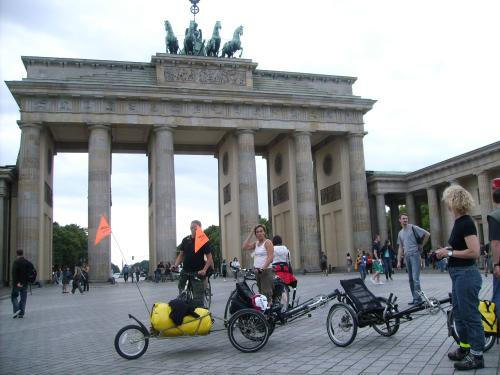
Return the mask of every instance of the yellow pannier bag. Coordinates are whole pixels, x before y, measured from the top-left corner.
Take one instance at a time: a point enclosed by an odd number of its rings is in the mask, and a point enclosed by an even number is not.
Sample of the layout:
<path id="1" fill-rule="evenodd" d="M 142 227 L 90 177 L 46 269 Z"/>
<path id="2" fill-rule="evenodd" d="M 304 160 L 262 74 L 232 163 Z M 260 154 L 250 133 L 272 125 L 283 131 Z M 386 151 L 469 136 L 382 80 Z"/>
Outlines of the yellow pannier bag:
<path id="1" fill-rule="evenodd" d="M 211 315 L 209 310 L 201 308 L 196 308 L 195 312 L 201 317 L 197 318 L 190 315 L 184 317 L 182 325 L 176 326 L 170 317 L 171 308 L 169 304 L 165 303 L 155 303 L 151 315 L 151 323 L 154 329 L 161 332 L 166 336 L 171 337 L 189 335 L 189 336 L 200 335 L 205 335 L 209 333 L 212 325 Z"/>
<path id="2" fill-rule="evenodd" d="M 495 303 L 491 301 L 481 300 L 479 305 L 479 309 L 481 316 L 483 326 L 485 333 L 492 333 L 496 334 L 498 331 L 498 324 L 497 319 L 495 313 Z"/>

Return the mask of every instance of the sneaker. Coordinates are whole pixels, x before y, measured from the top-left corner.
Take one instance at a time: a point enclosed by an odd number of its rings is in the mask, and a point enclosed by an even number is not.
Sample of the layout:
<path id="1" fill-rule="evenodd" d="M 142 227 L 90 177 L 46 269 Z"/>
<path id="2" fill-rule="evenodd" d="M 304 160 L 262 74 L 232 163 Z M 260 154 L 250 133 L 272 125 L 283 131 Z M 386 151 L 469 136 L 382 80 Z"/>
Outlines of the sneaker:
<path id="1" fill-rule="evenodd" d="M 374 279 L 370 277 L 370 281 L 374 284 L 376 284 L 375 280 Z"/>
<path id="2" fill-rule="evenodd" d="M 21 314 L 17 317 L 20 319 L 24 318 L 24 316 L 25 315 Z"/>
<path id="3" fill-rule="evenodd" d="M 21 310 L 17 310 L 14 314 L 13 312 L 12 318 L 14 318 L 14 319 L 18 317 L 21 313 Z"/>
<path id="4" fill-rule="evenodd" d="M 458 347 L 457 349 L 453 351 L 448 353 L 448 358 L 453 361 L 460 361 L 464 359 L 469 353 L 469 349 L 465 349 L 461 347 Z"/>
<path id="5" fill-rule="evenodd" d="M 382 285 L 385 283 L 382 281 L 380 281 L 376 284 Z"/>
<path id="6" fill-rule="evenodd" d="M 480 356 L 473 355 L 470 353 L 468 353 L 463 360 L 454 364 L 455 369 L 460 370 L 466 370 L 479 369 L 484 368 L 484 360 L 482 355 Z"/>

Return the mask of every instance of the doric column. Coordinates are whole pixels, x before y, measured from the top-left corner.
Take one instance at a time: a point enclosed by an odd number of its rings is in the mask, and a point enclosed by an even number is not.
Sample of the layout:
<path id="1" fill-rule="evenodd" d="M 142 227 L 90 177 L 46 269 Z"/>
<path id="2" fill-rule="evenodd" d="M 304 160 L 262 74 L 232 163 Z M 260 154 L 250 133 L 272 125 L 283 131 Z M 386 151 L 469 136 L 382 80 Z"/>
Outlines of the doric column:
<path id="1" fill-rule="evenodd" d="M 388 237 L 388 231 L 387 227 L 385 198 L 384 194 L 376 194 L 376 206 L 378 226 L 378 234 L 380 235 L 382 244 Z"/>
<path id="2" fill-rule="evenodd" d="M 155 211 L 154 215 L 155 227 L 155 238 L 156 258 L 157 262 L 164 261 L 174 262 L 176 257 L 176 214 L 175 191 L 174 149 L 173 140 L 173 129 L 167 126 L 159 126 L 154 128 L 155 136 L 154 142 L 155 164 L 154 194 L 155 200 Z"/>
<path id="3" fill-rule="evenodd" d="M 96 232 L 102 215 L 106 217 L 111 227 L 111 142 L 110 127 L 105 125 L 91 125 L 89 128 L 89 140 L 88 149 L 89 165 L 88 174 L 89 178 L 88 187 L 88 252 L 90 271 L 90 280 L 96 282 L 103 282 L 109 279 L 111 271 L 111 240 L 110 236 L 103 239 L 99 244 L 95 245 Z"/>
<path id="4" fill-rule="evenodd" d="M 399 204 L 397 201 L 393 200 L 389 202 L 390 212 L 391 225 L 392 231 L 391 229 L 392 236 L 391 241 L 394 247 L 395 245 L 396 248 L 397 241 L 397 237 L 400 229 L 401 229 L 399 221 Z"/>
<path id="5" fill-rule="evenodd" d="M 452 211 L 450 210 L 445 202 L 442 202 L 445 204 L 441 207 L 444 207 L 443 218 L 445 220 L 446 226 L 445 231 L 442 232 L 444 244 L 449 237 L 455 221 L 455 217 Z M 460 185 L 459 184 L 457 180 L 453 179 L 448 182 L 449 186 L 458 185 Z"/>
<path id="6" fill-rule="evenodd" d="M 303 268 L 309 270 L 315 270 L 319 269 L 319 259 L 320 245 L 316 209 L 313 169 L 313 164 L 311 146 L 310 133 L 306 132 L 298 132 L 294 134 L 295 142 L 296 180 L 297 198 L 297 210 L 299 237 L 299 244 Z"/>
<path id="7" fill-rule="evenodd" d="M 350 171 L 351 193 L 352 221 L 353 231 L 353 244 L 355 249 L 359 249 L 369 250 L 371 247 L 370 224 L 369 208 L 364 156 L 363 139 L 364 133 L 353 133 L 348 135 L 349 163 Z"/>
<path id="8" fill-rule="evenodd" d="M 40 248 L 41 208 L 41 187 L 40 178 L 41 174 L 40 155 L 41 126 L 38 124 L 19 122 L 18 123 L 22 131 L 18 167 L 19 174 L 18 179 L 17 220 L 17 249 L 23 249 L 25 257 L 37 267 L 39 264 Z"/>
<path id="9" fill-rule="evenodd" d="M 437 196 L 437 192 L 435 187 L 432 186 L 427 188 L 428 207 L 429 211 L 429 218 L 431 238 L 432 248 L 437 248 L 443 245 L 442 241 L 441 228 L 441 224 L 439 212 L 439 204 Z"/>
<path id="10" fill-rule="evenodd" d="M 484 243 L 487 243 L 489 238 L 487 217 L 488 213 L 492 210 L 491 197 L 491 189 L 487 171 L 482 171 L 477 174 L 480 206 L 480 209 L 482 220 L 483 233 Z"/>
<path id="11" fill-rule="evenodd" d="M 238 151 L 239 185 L 240 232 L 240 243 L 243 243 L 249 232 L 253 230 L 254 226 L 258 223 L 258 205 L 257 186 L 254 139 L 254 131 L 245 129 L 237 131 Z M 243 267 L 249 267 L 253 264 L 249 251 L 243 251 L 242 257 Z"/>
<path id="12" fill-rule="evenodd" d="M 415 202 L 413 194 L 409 191 L 406 195 L 405 199 L 406 205 L 406 211 L 409 217 L 409 219 L 412 223 L 416 224 L 417 222 Z"/>
<path id="13" fill-rule="evenodd" d="M 6 260 L 8 259 L 7 254 L 8 248 L 7 241 L 8 235 L 7 237 L 8 226 L 6 222 L 9 220 L 8 213 L 8 202 L 7 200 L 9 192 L 9 188 L 5 179 L 0 178 L 0 287 L 4 286 L 4 282 L 9 280 L 4 280 L 5 276 L 4 271 Z"/>

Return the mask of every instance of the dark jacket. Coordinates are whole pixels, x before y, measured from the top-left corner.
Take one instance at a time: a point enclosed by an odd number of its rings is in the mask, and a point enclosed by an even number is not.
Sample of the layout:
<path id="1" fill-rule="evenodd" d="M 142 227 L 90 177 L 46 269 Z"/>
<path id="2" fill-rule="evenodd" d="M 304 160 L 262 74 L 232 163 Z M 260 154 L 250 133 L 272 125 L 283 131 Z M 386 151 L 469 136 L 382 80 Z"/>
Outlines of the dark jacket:
<path id="1" fill-rule="evenodd" d="M 32 266 L 31 262 L 30 262 L 23 257 L 20 257 L 15 260 L 13 264 L 12 269 L 13 285 L 16 286 L 19 282 L 23 286 L 27 286 L 28 282 L 28 275 L 31 270 Z"/>

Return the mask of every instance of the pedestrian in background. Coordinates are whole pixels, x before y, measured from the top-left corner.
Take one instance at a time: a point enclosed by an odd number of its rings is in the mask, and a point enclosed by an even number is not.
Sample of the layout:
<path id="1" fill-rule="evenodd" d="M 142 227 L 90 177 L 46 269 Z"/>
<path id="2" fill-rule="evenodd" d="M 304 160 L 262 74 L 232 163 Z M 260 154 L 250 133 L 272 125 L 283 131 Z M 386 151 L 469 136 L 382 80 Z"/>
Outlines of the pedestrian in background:
<path id="1" fill-rule="evenodd" d="M 74 275 L 73 273 L 72 289 L 71 293 L 74 294 L 76 289 L 80 290 L 80 294 L 83 294 L 82 281 L 82 274 L 81 265 L 79 262 L 75 268 Z"/>
<path id="2" fill-rule="evenodd" d="M 327 256 L 325 252 L 323 251 L 321 252 L 320 261 L 321 271 L 326 275 L 324 276 L 328 276 L 327 258 Z"/>
<path id="3" fill-rule="evenodd" d="M 386 279 L 386 281 L 390 280 L 394 280 L 392 278 L 393 271 L 392 264 L 395 257 L 395 254 L 391 244 L 391 240 L 385 240 L 383 247 L 381 248 L 381 252 L 384 271 Z"/>
<path id="4" fill-rule="evenodd" d="M 352 270 L 353 262 L 353 260 L 351 256 L 350 253 L 347 253 L 346 256 L 346 265 L 347 271 L 349 274 Z"/>
<path id="5" fill-rule="evenodd" d="M 62 293 L 69 293 L 67 289 L 67 287 L 72 277 L 69 267 L 64 267 L 64 270 L 62 274 Z"/>
<path id="6" fill-rule="evenodd" d="M 31 262 L 24 258 L 22 248 L 15 251 L 17 257 L 12 266 L 12 285 L 11 300 L 13 307 L 13 318 L 24 318 L 27 299 L 27 290 L 29 282 L 30 272 L 31 274 L 35 268 Z"/>

